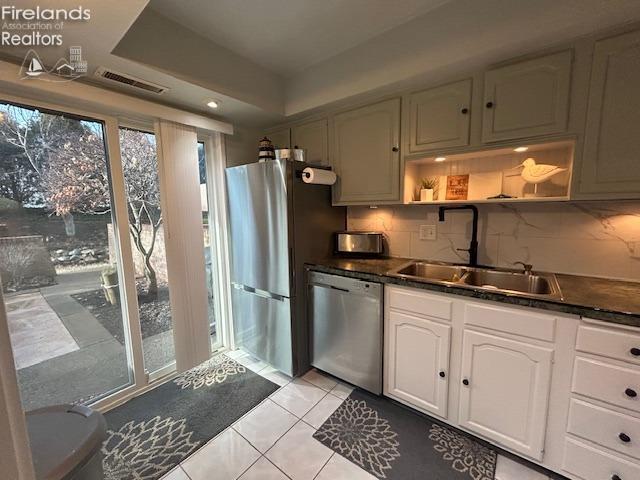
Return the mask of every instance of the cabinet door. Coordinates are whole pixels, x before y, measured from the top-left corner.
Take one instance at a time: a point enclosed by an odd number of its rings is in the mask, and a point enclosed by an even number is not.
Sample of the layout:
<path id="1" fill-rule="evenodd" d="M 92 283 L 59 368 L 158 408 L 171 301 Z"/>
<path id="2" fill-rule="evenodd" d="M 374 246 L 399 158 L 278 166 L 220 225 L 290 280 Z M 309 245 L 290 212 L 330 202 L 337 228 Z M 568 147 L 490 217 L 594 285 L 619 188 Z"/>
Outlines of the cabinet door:
<path id="1" fill-rule="evenodd" d="M 469 144 L 470 107 L 472 80 L 468 79 L 465 80 L 411 94 L 408 99 L 409 115 L 409 151 L 413 153 L 442 148 L 464 146 Z"/>
<path id="2" fill-rule="evenodd" d="M 374 204 L 378 202 L 391 202 L 400 200 L 400 163 L 399 140 L 400 116 L 400 99 L 396 98 L 337 114 L 332 119 L 332 125 L 330 129 L 331 161 L 338 178 L 333 190 L 335 204 Z"/>
<path id="3" fill-rule="evenodd" d="M 291 130 L 291 146 L 301 148 L 306 150 L 306 162 L 312 164 L 328 166 L 328 142 L 327 119 L 320 120 L 293 127 Z"/>
<path id="4" fill-rule="evenodd" d="M 460 425 L 485 437 L 534 459 L 540 460 L 543 454 L 553 353 L 551 349 L 487 334 L 466 330 L 464 336 L 462 367 L 462 382 L 460 394 Z"/>
<path id="5" fill-rule="evenodd" d="M 450 335 L 451 327 L 425 319 L 391 310 L 389 312 L 385 328 L 385 375 L 384 394 L 443 418 L 447 418 Z"/>
<path id="6" fill-rule="evenodd" d="M 572 58 L 572 51 L 566 51 L 559 53 L 491 70 L 485 73 L 482 139 L 486 142 L 520 138 L 564 132 L 567 126 Z"/>
<path id="7" fill-rule="evenodd" d="M 290 129 L 287 128 L 269 133 L 265 134 L 271 141 L 275 149 L 279 149 L 286 148 L 290 148 L 291 143 L 290 142 Z"/>
<path id="8" fill-rule="evenodd" d="M 640 198 L 640 136 L 637 129 L 640 124 L 640 37 L 640 31 L 597 42 L 595 49 L 592 70 L 585 138 L 585 143 L 578 189 L 580 193 L 592 194 L 596 193 L 613 194 L 619 197 Z"/>

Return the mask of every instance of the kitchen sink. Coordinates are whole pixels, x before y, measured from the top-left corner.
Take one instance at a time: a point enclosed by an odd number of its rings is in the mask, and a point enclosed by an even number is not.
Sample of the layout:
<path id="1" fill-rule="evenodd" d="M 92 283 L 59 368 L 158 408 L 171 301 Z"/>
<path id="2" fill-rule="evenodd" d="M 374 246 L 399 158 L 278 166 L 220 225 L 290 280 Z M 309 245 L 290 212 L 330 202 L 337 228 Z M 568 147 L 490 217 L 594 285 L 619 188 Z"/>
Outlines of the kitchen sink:
<path id="1" fill-rule="evenodd" d="M 467 271 L 467 269 L 463 267 L 451 265 L 444 265 L 422 262 L 413 262 L 399 269 L 394 273 L 413 277 L 417 277 L 452 283 L 460 280 Z"/>
<path id="2" fill-rule="evenodd" d="M 554 275 L 542 275 L 534 273 L 529 274 L 506 271 L 476 269 L 478 270 L 468 271 L 462 280 L 467 285 L 495 290 L 502 290 L 518 292 L 537 295 L 553 295 L 559 291 Z"/>
<path id="3" fill-rule="evenodd" d="M 533 297 L 562 299 L 561 292 L 555 274 L 533 272 L 527 273 L 504 269 L 459 266 L 417 261 L 413 261 L 388 272 L 389 275 L 447 285 L 471 289 L 501 292 Z"/>

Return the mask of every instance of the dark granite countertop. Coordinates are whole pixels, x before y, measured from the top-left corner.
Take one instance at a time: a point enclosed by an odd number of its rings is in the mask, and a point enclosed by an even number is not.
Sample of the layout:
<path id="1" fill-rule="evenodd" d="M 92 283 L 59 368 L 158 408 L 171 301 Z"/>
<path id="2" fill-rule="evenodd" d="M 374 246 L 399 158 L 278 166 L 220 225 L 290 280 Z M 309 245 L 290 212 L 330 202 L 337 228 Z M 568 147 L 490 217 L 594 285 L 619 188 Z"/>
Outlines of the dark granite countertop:
<path id="1" fill-rule="evenodd" d="M 375 258 L 367 259 L 334 257 L 307 263 L 308 269 L 372 281 L 411 287 L 518 305 L 583 316 L 608 322 L 640 327 L 640 282 L 630 282 L 591 277 L 561 274 L 556 275 L 562 294 L 563 299 L 550 299 L 532 298 L 511 293 L 471 289 L 445 285 L 418 280 L 410 280 L 389 274 L 388 272 L 412 260 L 408 258 Z"/>

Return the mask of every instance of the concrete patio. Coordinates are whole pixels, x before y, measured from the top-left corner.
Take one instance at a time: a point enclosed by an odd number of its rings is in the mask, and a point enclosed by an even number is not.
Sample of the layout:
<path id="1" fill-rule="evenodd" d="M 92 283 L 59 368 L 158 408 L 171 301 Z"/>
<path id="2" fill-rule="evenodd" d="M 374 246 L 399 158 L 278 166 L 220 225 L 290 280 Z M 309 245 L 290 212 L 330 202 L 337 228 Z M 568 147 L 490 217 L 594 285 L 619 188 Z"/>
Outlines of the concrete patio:
<path id="1" fill-rule="evenodd" d="M 88 402 L 93 398 L 118 389 L 131 383 L 125 347 L 116 340 L 96 319 L 92 313 L 70 296 L 85 291 L 100 288 L 99 269 L 58 275 L 58 285 L 9 295 L 6 299 L 11 337 L 23 404 L 25 410 L 58 403 Z M 165 365 L 173 359 L 173 343 L 172 330 L 143 339 L 143 346 L 147 369 L 152 371 Z"/>

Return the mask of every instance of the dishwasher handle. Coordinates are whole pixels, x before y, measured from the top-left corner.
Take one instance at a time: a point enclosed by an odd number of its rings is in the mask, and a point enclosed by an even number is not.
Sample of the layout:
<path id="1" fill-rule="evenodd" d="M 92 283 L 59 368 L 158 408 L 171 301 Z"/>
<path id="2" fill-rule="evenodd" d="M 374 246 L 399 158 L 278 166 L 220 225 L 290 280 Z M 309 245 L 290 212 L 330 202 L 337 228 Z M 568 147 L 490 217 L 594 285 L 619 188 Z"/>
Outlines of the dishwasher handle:
<path id="1" fill-rule="evenodd" d="M 347 293 L 351 292 L 350 291 L 350 290 L 331 285 L 326 285 L 316 284 L 319 286 L 323 286 L 328 287 L 332 289 Z"/>
<path id="2" fill-rule="evenodd" d="M 316 287 L 329 289 L 338 292 L 354 295 L 376 297 L 381 297 L 382 292 L 382 288 L 381 284 L 375 282 L 371 282 L 335 275 L 327 274 L 316 272 L 311 272 L 308 281 L 308 288 Z"/>

